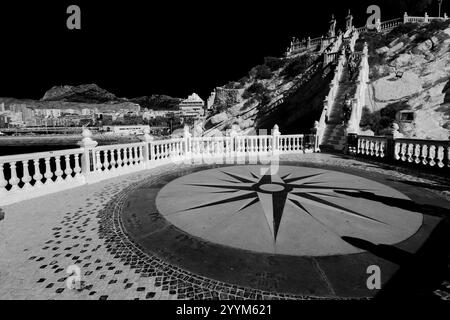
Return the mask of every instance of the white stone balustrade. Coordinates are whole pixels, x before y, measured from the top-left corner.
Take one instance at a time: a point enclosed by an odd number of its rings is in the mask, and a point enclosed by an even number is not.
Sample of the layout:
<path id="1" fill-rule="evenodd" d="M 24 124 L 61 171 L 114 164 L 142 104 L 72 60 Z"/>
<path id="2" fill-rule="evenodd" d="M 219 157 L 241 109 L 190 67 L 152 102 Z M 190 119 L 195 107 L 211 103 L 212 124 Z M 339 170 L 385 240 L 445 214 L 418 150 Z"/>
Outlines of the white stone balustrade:
<path id="1" fill-rule="evenodd" d="M 388 21 L 381 22 L 380 26 L 380 30 L 383 32 L 385 32 L 393 29 L 399 25 L 402 24 L 402 20 L 401 18 L 397 18 L 397 19 L 388 20 Z"/>
<path id="2" fill-rule="evenodd" d="M 388 32 L 403 23 L 428 23 L 434 21 L 445 21 L 449 18 L 445 12 L 443 17 L 431 17 L 426 13 L 422 16 L 409 16 L 406 12 L 403 17 L 381 22 L 382 21 L 377 21 L 374 27 L 379 32 Z M 323 37 L 318 37 L 313 39 L 309 38 L 307 40 L 292 42 L 286 53 L 286 57 L 290 57 L 295 55 L 304 50 L 314 48 L 320 47 L 322 51 L 326 49 L 327 45 L 331 43 L 335 45 L 335 48 L 330 51 L 335 52 L 341 46 L 336 44 L 338 37 L 325 38 Z M 362 33 L 368 31 L 369 27 L 367 25 L 357 28 L 353 27 L 346 30 L 343 36 L 349 39 L 352 32 Z"/>
<path id="3" fill-rule="evenodd" d="M 425 15 L 421 17 L 419 16 L 408 16 L 407 12 L 406 14 L 405 12 L 403 19 L 403 23 L 428 23 L 434 21 L 446 21 L 448 18 L 447 14 L 445 12 L 443 17 L 430 17 L 426 12 Z"/>
<path id="4" fill-rule="evenodd" d="M 271 135 L 249 136 L 239 136 L 234 134 L 224 137 L 192 137 L 186 129 L 184 138 L 154 141 L 148 134 L 144 136 L 143 141 L 138 143 L 97 146 L 96 142 L 91 139 L 91 135 L 87 130 L 83 133 L 82 148 L 50 152 L 26 154 L 0 157 L 0 205 L 5 205 L 87 184 L 95 183 L 110 178 L 147 169 L 168 163 L 182 161 L 193 162 L 200 160 L 228 158 L 234 160 L 239 157 L 260 159 L 269 155 L 280 154 L 305 153 L 305 135 L 281 135 L 276 125 Z M 308 137 L 308 141 L 315 141 L 314 137 Z"/>
<path id="5" fill-rule="evenodd" d="M 81 158 L 85 149 L 72 149 L 59 151 L 28 154 L 0 157 L 0 204 L 10 204 L 15 199 L 24 197 L 37 196 L 49 193 L 63 190 L 84 184 L 86 182 L 83 173 L 82 175 Z"/>
<path id="6" fill-rule="evenodd" d="M 357 154 L 365 155 L 382 158 L 386 158 L 387 146 L 387 137 L 361 136 L 358 136 L 358 143 L 356 149 Z"/>
<path id="7" fill-rule="evenodd" d="M 450 145 L 449 141 L 418 140 L 414 139 L 395 139 L 394 146 L 394 159 L 403 162 L 415 163 L 415 164 L 439 168 L 450 167 Z"/>
<path id="8" fill-rule="evenodd" d="M 405 163 L 409 163 L 413 165 L 432 167 L 439 169 L 450 168 L 450 141 L 423 140 L 402 138 L 396 139 L 386 137 L 366 136 L 358 136 L 357 146 L 355 151 L 353 146 L 349 146 L 349 151 L 354 154 L 386 159 L 392 160 L 396 162 Z M 392 147 L 387 147 L 390 140 Z"/>

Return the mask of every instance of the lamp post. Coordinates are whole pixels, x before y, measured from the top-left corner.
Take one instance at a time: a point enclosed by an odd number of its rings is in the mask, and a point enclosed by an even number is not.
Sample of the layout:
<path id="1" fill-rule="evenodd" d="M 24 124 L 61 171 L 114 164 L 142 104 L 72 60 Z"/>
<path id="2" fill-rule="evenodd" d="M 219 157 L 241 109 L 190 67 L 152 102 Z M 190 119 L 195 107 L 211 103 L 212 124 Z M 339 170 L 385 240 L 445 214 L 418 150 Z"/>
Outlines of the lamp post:
<path id="1" fill-rule="evenodd" d="M 441 16 L 441 7 L 443 0 L 438 0 L 439 6 L 439 19 Z"/>

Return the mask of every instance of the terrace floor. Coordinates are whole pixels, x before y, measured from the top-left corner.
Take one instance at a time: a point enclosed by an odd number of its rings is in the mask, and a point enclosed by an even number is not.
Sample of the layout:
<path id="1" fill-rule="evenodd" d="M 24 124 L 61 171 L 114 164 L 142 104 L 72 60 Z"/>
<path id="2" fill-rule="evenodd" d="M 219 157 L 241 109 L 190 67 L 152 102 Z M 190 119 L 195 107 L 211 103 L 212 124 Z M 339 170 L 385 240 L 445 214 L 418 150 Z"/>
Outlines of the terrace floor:
<path id="1" fill-rule="evenodd" d="M 278 170 L 271 173 L 259 165 L 211 166 L 195 166 L 171 164 L 3 207 L 4 219 L 0 221 L 0 299 L 241 299 L 333 299 L 416 296 L 450 300 L 449 253 L 449 240 L 450 179 L 330 154 L 305 154 L 282 157 Z M 367 267 L 380 266 L 382 286 L 381 290 L 367 288 Z M 72 290 L 68 288 L 73 270 L 80 270 L 81 285 Z"/>

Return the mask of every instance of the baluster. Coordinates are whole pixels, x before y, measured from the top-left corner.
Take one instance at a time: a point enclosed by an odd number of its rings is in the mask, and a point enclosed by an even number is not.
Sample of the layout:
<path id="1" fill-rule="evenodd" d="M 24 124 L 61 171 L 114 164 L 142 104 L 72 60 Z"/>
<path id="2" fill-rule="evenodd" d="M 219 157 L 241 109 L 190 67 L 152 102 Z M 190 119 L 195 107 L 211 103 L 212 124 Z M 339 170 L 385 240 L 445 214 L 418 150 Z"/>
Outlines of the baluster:
<path id="1" fill-rule="evenodd" d="M 431 145 L 429 149 L 429 156 L 430 162 L 429 160 L 429 165 L 433 167 L 436 163 L 435 161 L 436 153 L 436 149 L 435 145 Z"/>
<path id="2" fill-rule="evenodd" d="M 373 140 L 371 140 L 369 145 L 370 151 L 370 155 L 373 156 L 374 154 L 375 145 L 375 141 Z"/>
<path id="3" fill-rule="evenodd" d="M 444 161 L 443 163 L 444 157 L 444 148 L 443 146 L 439 146 L 438 148 L 437 155 L 438 162 L 437 163 L 439 168 L 445 167 L 444 166 Z"/>
<path id="4" fill-rule="evenodd" d="M 400 148 L 401 144 L 399 142 L 395 142 L 394 154 L 394 158 L 397 160 L 401 159 L 400 158 L 399 154 L 400 152 Z"/>
<path id="5" fill-rule="evenodd" d="M 12 161 L 10 165 L 11 177 L 8 183 L 13 187 L 9 190 L 12 191 L 19 190 L 19 188 L 18 183 L 19 185 L 20 180 L 17 176 L 16 162 L 14 161 L 13 163 Z"/>
<path id="6" fill-rule="evenodd" d="M 64 179 L 62 179 L 63 171 L 61 169 L 61 158 L 60 156 L 56 156 L 55 159 L 56 168 L 55 173 L 56 178 L 55 182 L 60 182 Z"/>
<path id="7" fill-rule="evenodd" d="M 422 148 L 422 163 L 425 165 L 429 164 L 428 163 L 427 159 L 428 157 L 428 147 L 425 143 Z"/>
<path id="8" fill-rule="evenodd" d="M 35 160 L 32 160 L 34 165 L 34 172 L 35 172 L 33 176 L 33 180 L 35 180 L 35 182 L 33 186 L 38 186 L 43 185 L 42 180 L 44 176 L 41 174 L 40 170 L 39 161 L 41 160 L 37 159 L 33 159 Z"/>
<path id="9" fill-rule="evenodd" d="M 406 143 L 401 143 L 401 159 L 402 161 L 406 161 L 407 145 Z"/>
<path id="10" fill-rule="evenodd" d="M 415 160 L 414 160 L 416 164 L 419 164 L 420 162 L 421 146 L 420 144 L 416 144 L 415 146 L 414 155 Z"/>
<path id="11" fill-rule="evenodd" d="M 380 146 L 380 157 L 383 158 L 384 158 L 385 154 L 384 152 L 386 147 L 386 143 L 383 139 L 383 141 L 381 141 Z"/>
<path id="12" fill-rule="evenodd" d="M 65 168 L 64 173 L 66 176 L 65 181 L 72 179 L 72 175 L 73 171 L 70 164 L 70 155 L 65 155 Z"/>
<path id="13" fill-rule="evenodd" d="M 51 158 L 45 158 L 45 167 L 46 165 L 44 176 L 46 179 L 45 184 L 53 183 L 52 176 L 53 178 L 53 173 L 51 172 L 50 159 Z"/>
<path id="14" fill-rule="evenodd" d="M 96 171 L 99 173 L 103 172 L 102 171 L 103 164 L 101 162 L 101 156 L 100 152 L 102 151 L 96 151 Z"/>
<path id="15" fill-rule="evenodd" d="M 27 189 L 31 187 L 30 180 L 31 182 L 31 177 L 29 171 L 29 160 L 25 160 L 23 161 L 22 162 L 23 170 L 23 174 L 22 181 L 24 184 L 22 188 L 23 189 Z"/>
<path id="16" fill-rule="evenodd" d="M 117 150 L 117 169 L 118 169 L 122 168 L 123 162 L 123 157 L 122 150 L 123 149 L 119 148 Z"/>
<path id="17" fill-rule="evenodd" d="M 81 171 L 79 154 L 78 153 L 74 155 L 74 159 L 75 163 L 74 172 L 75 173 L 74 178 L 78 178 L 80 175 Z"/>
<path id="18" fill-rule="evenodd" d="M 379 152 L 381 141 L 377 140 L 375 142 L 375 148 L 374 152 L 375 151 L 374 153 L 376 157 L 379 157 Z"/>
<path id="19" fill-rule="evenodd" d="M 286 149 L 288 153 L 289 152 L 291 151 L 291 137 L 286 137 L 287 143 Z"/>
<path id="20" fill-rule="evenodd" d="M 410 144 L 407 145 L 407 159 L 409 163 L 413 162 L 413 155 L 414 149 L 414 145 L 410 143 Z"/>
<path id="21" fill-rule="evenodd" d="M 116 162 L 115 155 L 116 151 L 117 150 L 113 149 L 111 150 L 110 151 L 110 157 L 111 155 L 110 164 L 111 168 L 110 171 L 115 171 L 116 169 Z"/>
<path id="22" fill-rule="evenodd" d="M 357 154 L 358 154 L 362 153 L 362 140 L 363 142 L 362 138 L 359 138 L 357 142 Z"/>
<path id="23" fill-rule="evenodd" d="M 369 140 L 366 140 L 365 146 L 366 146 L 365 154 L 368 155 L 370 155 L 371 143 L 373 143 Z"/>

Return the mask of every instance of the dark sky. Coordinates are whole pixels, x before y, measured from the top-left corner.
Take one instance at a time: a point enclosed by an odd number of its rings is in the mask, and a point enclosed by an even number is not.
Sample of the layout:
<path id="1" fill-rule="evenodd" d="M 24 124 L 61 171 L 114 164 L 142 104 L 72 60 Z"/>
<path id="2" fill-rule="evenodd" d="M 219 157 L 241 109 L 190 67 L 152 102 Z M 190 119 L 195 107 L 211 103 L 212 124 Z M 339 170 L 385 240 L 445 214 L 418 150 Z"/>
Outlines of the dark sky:
<path id="1" fill-rule="evenodd" d="M 402 16 L 405 6 L 412 13 L 431 2 L 428 9 L 429 15 L 437 15 L 437 0 L 432 0 L 310 1 L 223 1 L 134 1 L 61 0 L 57 1 L 1 1 L 0 8 L 1 69 L 0 78 L 0 97 L 41 98 L 46 90 L 55 85 L 95 83 L 119 96 L 128 97 L 155 94 L 164 94 L 183 97 L 195 91 L 205 98 L 216 87 L 245 76 L 251 67 L 262 63 L 265 56 L 280 56 L 288 45 L 291 37 L 318 36 L 325 33 L 332 11 L 336 14 L 341 27 L 348 9 L 352 8 L 356 26 L 363 26 L 367 18 L 366 9 L 369 4 L 377 4 L 381 6 L 383 20 Z M 67 30 L 66 25 L 66 9 L 72 3 L 81 7 L 81 30 Z M 449 0 L 444 0 L 443 6 L 447 8 Z"/>

